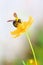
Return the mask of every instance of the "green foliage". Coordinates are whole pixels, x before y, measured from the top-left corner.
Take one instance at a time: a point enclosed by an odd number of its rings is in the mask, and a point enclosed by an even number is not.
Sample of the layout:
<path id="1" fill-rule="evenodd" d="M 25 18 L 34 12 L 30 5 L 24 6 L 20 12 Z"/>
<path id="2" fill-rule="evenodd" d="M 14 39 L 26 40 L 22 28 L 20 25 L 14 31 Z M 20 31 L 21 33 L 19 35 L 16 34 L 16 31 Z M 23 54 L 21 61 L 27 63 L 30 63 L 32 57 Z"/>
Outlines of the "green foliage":
<path id="1" fill-rule="evenodd" d="M 41 28 L 37 30 L 36 39 L 35 43 L 37 44 L 35 46 L 34 47 L 37 58 L 38 61 L 40 65 L 43 65 L 43 29 Z M 37 43 L 36 42 L 37 40 Z"/>

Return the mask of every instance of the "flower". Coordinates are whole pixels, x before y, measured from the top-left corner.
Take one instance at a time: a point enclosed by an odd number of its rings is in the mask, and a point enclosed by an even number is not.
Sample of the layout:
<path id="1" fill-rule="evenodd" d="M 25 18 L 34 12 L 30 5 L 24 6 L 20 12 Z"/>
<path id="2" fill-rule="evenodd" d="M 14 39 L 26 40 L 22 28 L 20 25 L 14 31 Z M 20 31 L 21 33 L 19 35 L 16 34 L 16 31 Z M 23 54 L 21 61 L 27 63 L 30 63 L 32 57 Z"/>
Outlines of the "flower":
<path id="1" fill-rule="evenodd" d="M 26 31 L 32 24 L 34 20 L 32 17 L 33 16 L 30 16 L 28 21 L 20 23 L 18 25 L 16 29 L 16 30 L 10 32 L 13 37 L 15 38 L 19 36 L 25 32 L 26 32 Z"/>
<path id="2" fill-rule="evenodd" d="M 33 59 L 29 59 L 28 61 L 27 59 L 27 65 L 36 65 L 34 60 Z"/>

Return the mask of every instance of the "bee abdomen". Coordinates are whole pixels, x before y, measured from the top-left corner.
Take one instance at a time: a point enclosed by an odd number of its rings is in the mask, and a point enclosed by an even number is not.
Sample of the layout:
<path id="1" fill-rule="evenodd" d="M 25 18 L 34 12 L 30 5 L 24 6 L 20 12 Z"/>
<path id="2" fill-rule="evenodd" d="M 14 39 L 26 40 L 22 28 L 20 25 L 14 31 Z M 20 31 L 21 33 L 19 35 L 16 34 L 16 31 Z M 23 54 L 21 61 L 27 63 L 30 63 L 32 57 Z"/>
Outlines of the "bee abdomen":
<path id="1" fill-rule="evenodd" d="M 16 20 L 14 21 L 13 22 L 13 26 L 16 27 L 17 27 L 18 24 Z"/>

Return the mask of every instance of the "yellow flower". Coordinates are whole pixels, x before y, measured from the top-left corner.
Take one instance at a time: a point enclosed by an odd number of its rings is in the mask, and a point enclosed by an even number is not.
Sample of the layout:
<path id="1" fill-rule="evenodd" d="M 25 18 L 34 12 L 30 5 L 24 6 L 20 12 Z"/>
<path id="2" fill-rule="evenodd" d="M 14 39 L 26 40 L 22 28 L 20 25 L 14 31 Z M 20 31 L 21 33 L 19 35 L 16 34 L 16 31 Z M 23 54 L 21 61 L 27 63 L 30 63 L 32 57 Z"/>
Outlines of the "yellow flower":
<path id="1" fill-rule="evenodd" d="M 32 65 L 36 65 L 35 60 L 33 59 L 28 59 L 27 61 L 27 65 L 30 65 L 28 64 Z M 38 63 L 37 65 L 39 65 Z"/>
<path id="2" fill-rule="evenodd" d="M 32 17 L 33 16 L 30 16 L 28 21 L 19 23 L 16 30 L 10 32 L 13 37 L 15 38 L 19 36 L 27 30 L 32 24 L 34 20 Z"/>
<path id="3" fill-rule="evenodd" d="M 27 59 L 27 65 L 30 65 L 28 64 L 32 65 L 36 65 L 34 60 L 33 59 L 29 59 L 28 61 Z"/>

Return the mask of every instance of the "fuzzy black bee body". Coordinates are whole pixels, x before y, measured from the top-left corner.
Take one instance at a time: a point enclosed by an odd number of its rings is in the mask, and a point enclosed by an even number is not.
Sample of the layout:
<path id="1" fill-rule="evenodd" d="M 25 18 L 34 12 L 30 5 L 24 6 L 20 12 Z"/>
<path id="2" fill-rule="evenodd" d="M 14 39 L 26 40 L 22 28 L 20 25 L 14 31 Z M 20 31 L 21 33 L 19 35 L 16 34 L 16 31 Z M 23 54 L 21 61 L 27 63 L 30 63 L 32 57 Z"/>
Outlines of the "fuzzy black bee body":
<path id="1" fill-rule="evenodd" d="M 16 20 L 14 21 L 13 22 L 13 26 L 16 27 L 17 27 L 20 22 L 21 24 L 21 20 L 19 18 L 17 22 Z"/>

